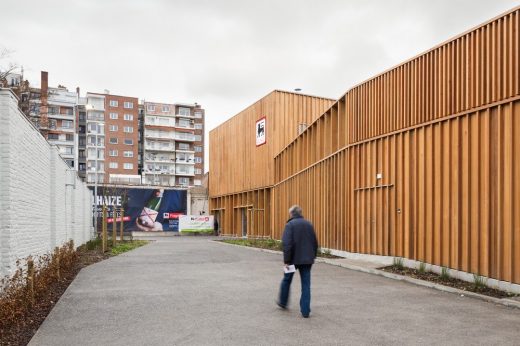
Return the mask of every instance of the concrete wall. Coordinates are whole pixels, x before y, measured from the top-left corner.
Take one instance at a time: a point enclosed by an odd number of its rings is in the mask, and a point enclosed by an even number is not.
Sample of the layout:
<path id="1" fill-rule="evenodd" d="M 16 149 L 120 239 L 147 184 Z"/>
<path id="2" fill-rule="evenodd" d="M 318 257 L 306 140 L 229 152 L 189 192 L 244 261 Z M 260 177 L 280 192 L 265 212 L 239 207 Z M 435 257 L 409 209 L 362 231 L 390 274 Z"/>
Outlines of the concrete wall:
<path id="1" fill-rule="evenodd" d="M 25 258 L 30 255 L 35 256 L 52 251 L 55 246 L 59 246 L 72 239 L 77 247 L 89 240 L 92 235 L 92 213 L 91 206 L 92 194 L 77 176 L 77 172 L 70 170 L 59 155 L 57 147 L 51 146 L 18 109 L 18 99 L 9 89 L 0 89 L 0 153 L 0 276 L 11 274 L 15 268 L 16 260 Z"/>

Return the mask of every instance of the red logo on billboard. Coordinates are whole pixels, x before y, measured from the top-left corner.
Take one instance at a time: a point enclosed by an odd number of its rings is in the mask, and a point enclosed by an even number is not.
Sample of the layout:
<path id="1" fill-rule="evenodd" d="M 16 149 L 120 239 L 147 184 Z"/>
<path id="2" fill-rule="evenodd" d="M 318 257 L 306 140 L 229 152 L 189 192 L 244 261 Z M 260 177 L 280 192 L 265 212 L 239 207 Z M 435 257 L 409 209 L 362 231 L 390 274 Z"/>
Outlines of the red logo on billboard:
<path id="1" fill-rule="evenodd" d="M 129 216 L 124 216 L 123 219 L 124 222 L 132 220 L 131 219 L 131 217 Z M 114 218 L 107 218 L 107 223 L 112 223 L 114 222 Z M 119 222 L 121 222 L 121 218 L 119 217 L 117 218 L 116 219 L 116 223 Z"/>

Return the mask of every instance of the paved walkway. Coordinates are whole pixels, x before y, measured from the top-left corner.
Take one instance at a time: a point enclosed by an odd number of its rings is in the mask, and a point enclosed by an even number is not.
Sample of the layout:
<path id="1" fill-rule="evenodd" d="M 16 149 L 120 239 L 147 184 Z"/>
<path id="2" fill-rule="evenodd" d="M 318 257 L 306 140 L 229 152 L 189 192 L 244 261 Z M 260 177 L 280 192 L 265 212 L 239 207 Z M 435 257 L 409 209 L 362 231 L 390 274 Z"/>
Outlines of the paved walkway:
<path id="1" fill-rule="evenodd" d="M 311 318 L 302 319 L 298 310 L 299 280 L 296 276 L 292 288 L 293 298 L 288 311 L 279 310 L 274 303 L 282 273 L 280 255 L 220 244 L 198 237 L 178 237 L 160 240 L 126 254 L 118 256 L 83 269 L 55 307 L 29 345 L 387 345 L 492 345 L 518 345 L 520 341 L 520 310 L 477 300 L 325 264 L 320 262 L 313 267 Z"/>

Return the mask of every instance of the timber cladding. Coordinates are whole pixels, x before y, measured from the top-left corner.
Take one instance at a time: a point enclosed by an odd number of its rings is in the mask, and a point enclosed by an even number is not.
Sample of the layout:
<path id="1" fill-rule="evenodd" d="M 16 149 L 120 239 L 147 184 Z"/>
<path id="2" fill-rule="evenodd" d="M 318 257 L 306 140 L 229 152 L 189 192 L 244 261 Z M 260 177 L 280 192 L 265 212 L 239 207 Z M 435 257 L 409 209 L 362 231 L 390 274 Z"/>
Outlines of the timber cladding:
<path id="1" fill-rule="evenodd" d="M 271 190 L 272 204 L 272 237 L 280 238 L 290 205 L 300 203 L 306 216 L 315 224 L 321 246 L 353 252 L 404 257 L 520 284 L 520 14 L 517 8 L 489 22 L 359 85 L 350 90 L 306 130 L 275 157 L 275 184 Z"/>
<path id="2" fill-rule="evenodd" d="M 275 90 L 210 132 L 210 142 L 209 153 L 211 172 L 209 176 L 209 194 L 213 197 L 247 191 L 274 185 L 274 157 L 298 135 L 298 126 L 302 124 L 310 124 L 326 111 L 334 102 L 334 100 Z M 263 117 L 266 117 L 266 145 L 256 146 L 255 122 Z"/>
<path id="3" fill-rule="evenodd" d="M 274 157 L 298 135 L 298 129 L 311 124 L 333 104 L 335 100 L 275 90 L 210 132 L 210 164 L 211 170 L 209 178 L 210 209 L 217 219 L 222 234 L 265 236 L 270 236 L 271 225 L 270 212 L 270 188 L 274 183 Z M 255 124 L 257 120 L 266 117 L 266 145 L 256 146 Z"/>

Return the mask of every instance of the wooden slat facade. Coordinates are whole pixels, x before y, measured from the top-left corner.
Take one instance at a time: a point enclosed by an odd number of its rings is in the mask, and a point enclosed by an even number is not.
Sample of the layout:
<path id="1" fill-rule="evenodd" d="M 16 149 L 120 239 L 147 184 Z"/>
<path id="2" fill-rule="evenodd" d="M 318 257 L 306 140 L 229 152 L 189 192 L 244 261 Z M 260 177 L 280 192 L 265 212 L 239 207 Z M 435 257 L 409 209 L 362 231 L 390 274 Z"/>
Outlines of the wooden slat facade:
<path id="1" fill-rule="evenodd" d="M 209 182 L 210 210 L 218 218 L 222 234 L 242 236 L 242 222 L 248 235 L 261 236 L 270 235 L 270 189 L 274 183 L 274 157 L 298 135 L 299 124 L 311 124 L 333 104 L 335 100 L 289 92 L 275 90 L 210 132 L 210 169 Z M 256 147 L 255 122 L 262 117 L 266 117 L 266 144 Z"/>
<path id="2" fill-rule="evenodd" d="M 290 205 L 300 203 L 306 216 L 315 224 L 321 244 L 325 247 L 359 253 L 399 256 L 520 284 L 520 140 L 520 10 L 517 8 L 351 89 L 305 131 L 275 157 L 275 184 L 271 191 L 271 236 L 280 238 Z"/>

